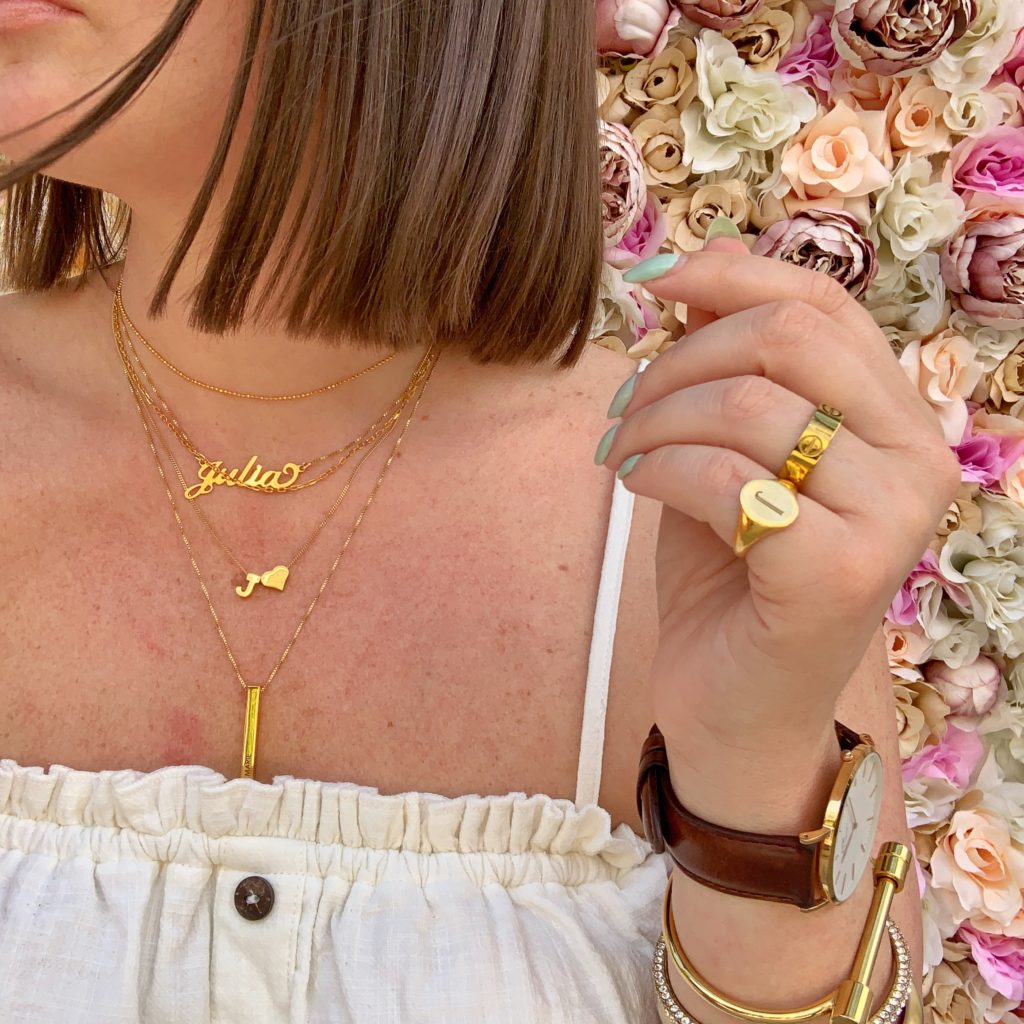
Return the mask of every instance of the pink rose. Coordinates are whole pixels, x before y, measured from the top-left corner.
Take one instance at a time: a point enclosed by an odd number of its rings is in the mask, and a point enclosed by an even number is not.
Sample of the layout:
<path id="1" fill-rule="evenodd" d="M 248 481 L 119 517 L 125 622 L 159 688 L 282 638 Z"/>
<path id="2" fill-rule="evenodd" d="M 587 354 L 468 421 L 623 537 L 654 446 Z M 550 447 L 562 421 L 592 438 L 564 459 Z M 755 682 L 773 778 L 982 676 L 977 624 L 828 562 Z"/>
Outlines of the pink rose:
<path id="1" fill-rule="evenodd" d="M 995 445 L 990 467 L 995 475 L 991 483 L 982 485 L 1000 489 L 999 482 L 1024 454 L 1024 425 L 1018 417 L 989 412 L 978 407 L 973 411 L 971 418 L 972 422 L 971 429 L 975 438 L 983 438 Z"/>
<path id="2" fill-rule="evenodd" d="M 648 194 L 645 208 L 617 244 L 605 247 L 604 261 L 619 269 L 625 269 L 655 254 L 667 237 L 668 225 L 659 200 L 653 195 Z"/>
<path id="3" fill-rule="evenodd" d="M 1024 939 L 984 933 L 966 924 L 959 929 L 959 938 L 969 943 L 975 961 L 983 978 L 995 992 L 1019 1003 L 1024 1000 Z"/>
<path id="4" fill-rule="evenodd" d="M 815 88 L 821 97 L 830 98 L 832 91 L 832 73 L 840 63 L 831 34 L 829 23 L 819 15 L 815 15 L 808 26 L 804 41 L 788 51 L 777 67 L 777 73 L 787 82 L 797 82 L 809 84 Z"/>
<path id="5" fill-rule="evenodd" d="M 985 754 L 985 745 L 975 732 L 960 729 L 950 724 L 940 742 L 925 746 L 922 750 L 903 761 L 901 770 L 904 783 L 909 783 L 921 776 L 943 780 L 961 792 L 966 790 L 975 769 Z"/>
<path id="6" fill-rule="evenodd" d="M 950 291 L 958 298 L 960 307 L 978 323 L 1006 330 L 1021 327 L 1024 322 L 1024 213 L 1010 213 L 998 207 L 980 206 L 971 211 L 959 234 L 951 238 L 941 256 L 941 270 L 943 279 Z"/>
<path id="7" fill-rule="evenodd" d="M 721 31 L 737 26 L 757 12 L 763 6 L 764 0 L 675 0 L 687 18 L 699 25 Z"/>
<path id="8" fill-rule="evenodd" d="M 1002 125 L 979 137 L 966 138 L 954 147 L 944 171 L 944 178 L 955 190 L 969 198 L 971 193 L 985 193 L 996 196 L 1005 204 L 1024 212 L 1024 129 Z"/>
<path id="9" fill-rule="evenodd" d="M 931 63 L 953 42 L 962 36 L 975 16 L 974 0 L 934 0 L 927 4 L 909 4 L 901 0 L 837 0 L 832 30 L 839 44 L 844 44 L 852 63 L 879 74 L 894 75 Z"/>
<path id="10" fill-rule="evenodd" d="M 1024 90 L 1024 28 L 1018 34 L 1014 45 L 1002 66 L 997 72 L 993 79 L 994 83 L 1006 82 L 1016 85 L 1019 89 Z"/>
<path id="11" fill-rule="evenodd" d="M 643 158 L 637 143 L 627 127 L 619 123 L 602 121 L 599 129 L 600 169 L 605 246 L 616 246 L 641 215 L 647 202 L 647 189 L 645 181 Z"/>
<path id="12" fill-rule="evenodd" d="M 999 667 L 991 658 L 981 655 L 972 663 L 955 669 L 941 661 L 930 661 L 924 669 L 925 678 L 936 688 L 948 705 L 952 715 L 967 718 L 977 718 L 991 710 L 998 699 L 1002 677 Z"/>
<path id="13" fill-rule="evenodd" d="M 937 583 L 964 609 L 971 609 L 969 594 L 963 587 L 951 581 L 946 580 L 941 571 L 936 554 L 930 549 L 926 549 L 921 559 L 905 580 L 887 610 L 886 617 L 895 623 L 901 625 L 909 625 L 919 620 L 919 591 Z"/>
<path id="14" fill-rule="evenodd" d="M 633 55 L 644 58 L 653 57 L 663 49 L 666 43 L 668 32 L 680 20 L 680 13 L 670 5 L 669 0 L 596 0 L 595 17 L 595 41 L 599 53 L 618 56 Z"/>
<path id="15" fill-rule="evenodd" d="M 1000 453 L 1000 445 L 997 439 L 985 434 L 971 434 L 970 422 L 966 431 L 969 436 L 951 448 L 961 464 L 961 480 L 966 483 L 978 483 L 984 487 L 992 487 L 1001 475 L 1004 467 L 1004 461 Z"/>

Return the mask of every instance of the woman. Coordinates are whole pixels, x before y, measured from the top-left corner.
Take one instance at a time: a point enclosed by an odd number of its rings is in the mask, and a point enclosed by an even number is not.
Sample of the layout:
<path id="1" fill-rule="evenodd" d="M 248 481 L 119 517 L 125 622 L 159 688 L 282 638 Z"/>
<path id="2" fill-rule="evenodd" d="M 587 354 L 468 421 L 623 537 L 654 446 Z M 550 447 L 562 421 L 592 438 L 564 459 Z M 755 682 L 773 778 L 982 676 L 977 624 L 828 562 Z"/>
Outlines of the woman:
<path id="1" fill-rule="evenodd" d="M 203 0 L 10 0 L 0 5 L 0 141 L 10 159 L 5 261 L 12 290 L 0 307 L 3 413 L 4 721 L 0 729 L 0 1021 L 638 1022 L 667 1012 L 650 976 L 667 881 L 679 944 L 705 981 L 737 1000 L 776 1009 L 815 1000 L 847 977 L 874 891 L 869 855 L 886 840 L 907 841 L 880 619 L 954 493 L 960 475 L 932 413 L 908 384 L 873 322 L 827 277 L 749 255 L 728 233 L 682 263 L 639 270 L 654 295 L 690 305 L 690 335 L 636 376 L 621 358 L 587 345 L 601 255 L 589 2 L 396 4 Z M 766 836 L 817 831 L 844 763 L 834 721 L 873 737 L 886 772 L 877 832 L 845 883 L 803 913 L 784 873 L 755 860 L 744 891 L 709 876 L 741 861 L 721 853 L 722 827 Z M 650 779 L 663 786 L 668 763 L 673 795 L 705 830 L 711 867 L 682 870 L 680 842 L 656 842 Z M 826 451 L 798 489 L 774 477 L 821 402 L 835 413 Z M 736 537 L 742 487 L 756 479 L 799 514 Z M 920 979 L 919 903 L 912 874 L 891 907 Z M 678 1003 L 702 1023 L 733 1019 L 686 981 L 673 959 L 667 977 Z M 894 976 L 894 946 L 883 944 L 870 976 L 871 1008 L 880 1006 Z"/>

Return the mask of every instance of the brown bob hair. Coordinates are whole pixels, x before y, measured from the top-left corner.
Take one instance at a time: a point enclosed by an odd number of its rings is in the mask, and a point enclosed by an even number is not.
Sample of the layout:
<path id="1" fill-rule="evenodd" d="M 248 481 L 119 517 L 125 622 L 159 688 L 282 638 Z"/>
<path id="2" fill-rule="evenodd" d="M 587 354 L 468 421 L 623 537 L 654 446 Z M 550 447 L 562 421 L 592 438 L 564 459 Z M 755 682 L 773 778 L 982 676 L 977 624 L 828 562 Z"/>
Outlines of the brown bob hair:
<path id="1" fill-rule="evenodd" d="M 210 166 L 152 298 L 149 316 L 160 316 L 170 288 L 210 206 L 251 78 L 256 98 L 253 124 L 210 256 L 191 296 L 190 326 L 220 334 L 275 303 L 289 332 L 328 340 L 342 334 L 357 344 L 410 348 L 432 340 L 467 351 L 476 362 L 539 363 L 558 355 L 558 368 L 574 366 L 586 347 L 596 306 L 603 253 L 592 0 L 254 0 L 226 118 Z M 0 177 L 0 190 L 9 189 L 0 256 L 8 288 L 38 291 L 116 260 L 131 223 L 128 207 L 99 190 L 48 177 L 42 169 L 84 140 L 124 106 L 161 65 L 202 0 L 179 0 L 161 30 L 139 54 L 75 104 L 106 90 L 90 110 L 56 140 Z M 271 279 L 281 286 L 250 294 L 274 238 L 289 231 Z M 296 188 L 301 188 L 296 216 L 284 224 L 285 207 Z M 310 146 L 310 172 L 300 181 L 298 170 Z"/>

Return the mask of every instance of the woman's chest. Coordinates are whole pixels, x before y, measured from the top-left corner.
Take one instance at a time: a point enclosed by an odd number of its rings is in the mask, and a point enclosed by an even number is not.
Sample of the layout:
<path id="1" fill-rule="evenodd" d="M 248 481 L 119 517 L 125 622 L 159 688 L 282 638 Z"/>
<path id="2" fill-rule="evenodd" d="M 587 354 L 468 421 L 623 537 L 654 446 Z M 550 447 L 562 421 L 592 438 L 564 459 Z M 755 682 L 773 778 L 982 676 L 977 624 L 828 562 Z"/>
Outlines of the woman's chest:
<path id="1" fill-rule="evenodd" d="M 6 611 L 0 641 L 7 712 L 0 727 L 0 753 L 23 763 L 149 770 L 172 763 L 199 763 L 236 775 L 241 755 L 246 683 L 271 681 L 261 696 L 257 778 L 283 774 L 370 784 L 388 792 L 413 789 L 447 794 L 522 791 L 573 797 L 593 616 L 611 493 L 611 480 L 563 446 L 547 468 L 497 457 L 418 471 L 400 463 L 353 528 L 377 473 L 367 475 L 291 569 L 284 591 L 259 586 L 245 599 L 237 595 L 240 571 L 187 502 L 178 497 L 179 524 L 158 481 L 120 468 L 109 475 L 109 485 L 62 490 L 50 469 L 36 494 L 25 494 L 10 523 L 2 598 Z M 300 513 L 280 515 L 282 498 L 250 495 L 247 503 L 211 502 L 206 515 L 245 566 L 259 572 L 288 561 L 323 514 L 312 499 Z"/>

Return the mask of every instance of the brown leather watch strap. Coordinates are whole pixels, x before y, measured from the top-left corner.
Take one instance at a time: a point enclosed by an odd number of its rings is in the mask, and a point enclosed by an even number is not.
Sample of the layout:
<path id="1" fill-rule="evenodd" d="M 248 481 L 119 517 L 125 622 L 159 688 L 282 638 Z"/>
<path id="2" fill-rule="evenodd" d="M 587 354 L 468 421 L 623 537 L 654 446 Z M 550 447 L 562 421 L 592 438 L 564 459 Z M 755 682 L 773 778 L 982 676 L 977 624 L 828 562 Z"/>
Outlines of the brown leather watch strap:
<path id="1" fill-rule="evenodd" d="M 806 909 L 821 903 L 824 895 L 816 869 L 816 847 L 802 844 L 798 835 L 774 835 L 751 833 L 716 825 L 692 814 L 682 806 L 671 786 L 667 753 L 663 736 L 655 723 L 642 747 L 637 784 L 637 803 L 646 837 L 656 852 L 668 850 L 673 860 L 685 874 L 703 884 L 725 893 L 792 904 Z M 851 749 L 862 741 L 858 734 L 841 723 L 835 722 L 837 737 L 843 749 Z"/>

